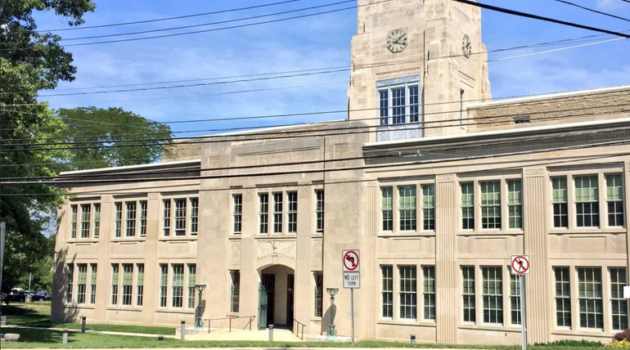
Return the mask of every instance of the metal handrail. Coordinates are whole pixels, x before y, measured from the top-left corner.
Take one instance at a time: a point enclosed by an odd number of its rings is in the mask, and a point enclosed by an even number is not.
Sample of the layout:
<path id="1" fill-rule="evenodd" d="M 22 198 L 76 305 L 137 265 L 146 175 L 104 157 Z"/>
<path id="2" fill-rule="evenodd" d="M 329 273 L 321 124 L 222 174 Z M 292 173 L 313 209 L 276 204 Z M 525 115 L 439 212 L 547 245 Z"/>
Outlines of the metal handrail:
<path id="1" fill-rule="evenodd" d="M 249 327 L 250 332 L 252 329 L 252 325 L 254 321 L 256 316 L 230 316 L 232 317 L 216 318 L 210 319 L 206 319 L 203 321 L 208 321 L 208 333 L 212 332 L 211 331 L 211 322 L 214 321 L 225 320 L 229 320 L 229 332 L 233 331 L 232 330 L 232 320 L 237 319 L 249 318 L 249 322 L 248 322 L 243 329 Z"/>
<path id="2" fill-rule="evenodd" d="M 304 329 L 306 325 L 302 323 L 295 319 L 294 320 L 294 325 L 293 330 L 295 335 L 303 340 L 304 340 Z M 301 337 L 300 334 L 300 325 L 301 327 Z"/>

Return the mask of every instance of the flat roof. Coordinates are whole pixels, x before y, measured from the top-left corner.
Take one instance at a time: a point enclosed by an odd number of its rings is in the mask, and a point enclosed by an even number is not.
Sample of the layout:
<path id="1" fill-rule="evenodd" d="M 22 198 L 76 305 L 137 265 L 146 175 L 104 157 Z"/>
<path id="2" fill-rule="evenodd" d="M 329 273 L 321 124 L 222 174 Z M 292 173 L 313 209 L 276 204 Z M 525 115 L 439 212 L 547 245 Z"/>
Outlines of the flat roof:
<path id="1" fill-rule="evenodd" d="M 71 171 L 65 172 L 61 172 L 59 176 L 64 175 L 85 174 L 108 171 L 114 170 L 118 171 L 119 170 L 125 171 L 126 170 L 140 170 L 150 168 L 160 167 L 167 166 L 174 166 L 201 163 L 201 159 L 193 159 L 191 160 L 187 160 L 167 162 L 162 162 L 147 164 L 114 167 L 100 168 L 85 170 Z"/>

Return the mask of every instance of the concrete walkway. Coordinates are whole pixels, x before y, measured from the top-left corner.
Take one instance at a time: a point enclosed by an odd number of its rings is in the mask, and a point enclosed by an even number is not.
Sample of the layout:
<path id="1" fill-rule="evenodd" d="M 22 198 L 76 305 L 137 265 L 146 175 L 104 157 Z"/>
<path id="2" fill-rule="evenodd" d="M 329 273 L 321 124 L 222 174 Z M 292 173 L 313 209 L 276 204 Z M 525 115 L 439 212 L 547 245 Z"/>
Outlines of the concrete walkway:
<path id="1" fill-rule="evenodd" d="M 131 333 L 123 332 L 99 331 L 90 330 L 86 330 L 86 333 L 91 334 L 103 334 L 114 335 L 131 336 L 151 338 L 157 338 L 156 334 Z M 3 330 L 12 328 L 19 329 L 48 330 L 50 330 L 63 332 L 64 328 L 52 328 L 36 327 L 13 325 L 7 325 L 2 327 Z M 68 329 L 68 332 L 80 333 L 82 330 L 74 329 Z M 175 335 L 164 335 L 164 338 L 176 339 Z M 3 333 L 9 333 L 8 331 Z"/>
<path id="2" fill-rule="evenodd" d="M 186 335 L 186 341 L 269 341 L 269 330 L 238 330 L 233 329 L 230 333 L 228 329 L 220 329 L 218 330 L 214 330 L 210 333 L 194 334 L 190 334 Z M 274 341 L 291 342 L 303 342 L 300 338 L 296 336 L 288 329 L 274 329 L 273 333 Z"/>

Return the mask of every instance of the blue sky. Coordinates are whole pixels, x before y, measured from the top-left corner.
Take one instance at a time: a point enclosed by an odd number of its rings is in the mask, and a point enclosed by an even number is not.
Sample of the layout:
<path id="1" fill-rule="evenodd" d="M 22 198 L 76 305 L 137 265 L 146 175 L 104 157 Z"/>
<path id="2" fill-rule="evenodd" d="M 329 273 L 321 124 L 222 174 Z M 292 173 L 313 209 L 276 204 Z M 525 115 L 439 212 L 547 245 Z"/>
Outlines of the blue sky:
<path id="1" fill-rule="evenodd" d="M 330 14 L 243 28 L 167 38 L 98 45 L 67 47 L 73 54 L 78 71 L 75 82 L 61 84 L 55 93 L 86 92 L 108 89 L 72 90 L 67 89 L 234 76 L 350 65 L 350 40 L 356 31 L 356 9 Z M 54 108 L 69 108 L 83 106 L 120 107 L 157 121 L 173 121 L 341 110 L 346 108 L 348 71 L 336 73 L 273 80 L 176 89 L 42 98 Z M 522 95 L 630 84 L 630 40 L 619 40 L 593 46 L 489 63 L 490 78 L 493 97 Z M 85 16 L 87 26 L 152 19 L 251 6 L 280 0 L 183 1 L 150 0 L 96 0 L 96 11 Z M 489 50 L 585 36 L 598 33 L 483 10 L 482 15 L 484 40 Z M 292 3 L 254 10 L 127 26 L 57 32 L 65 39 L 198 24 L 258 15 L 333 3 L 341 0 L 302 0 Z M 550 0 L 484 0 L 489 4 L 616 31 L 630 30 L 630 23 L 589 12 Z M 207 134 L 206 129 L 260 126 L 337 119 L 344 119 L 345 113 L 334 115 L 306 116 L 245 121 L 171 124 L 173 131 L 196 131 L 192 133 L 177 133 L 177 137 Z M 619 0 L 571 0 L 576 3 L 630 19 L 630 4 Z M 37 16 L 39 30 L 64 27 L 66 22 L 48 12 Z M 563 47 L 554 46 L 490 54 L 490 60 Z M 353 6 L 349 3 L 324 9 L 275 17 L 285 17 Z M 262 92 L 216 95 L 224 92 L 262 89 L 280 88 Z M 207 29 L 249 22 L 229 24 L 184 30 Z M 80 41 L 64 41 L 67 44 L 108 39 L 93 39 Z M 605 35 L 590 40 L 597 41 L 615 38 Z M 206 95 L 193 97 L 171 98 L 171 96 Z M 41 95 L 54 93 L 46 90 Z"/>

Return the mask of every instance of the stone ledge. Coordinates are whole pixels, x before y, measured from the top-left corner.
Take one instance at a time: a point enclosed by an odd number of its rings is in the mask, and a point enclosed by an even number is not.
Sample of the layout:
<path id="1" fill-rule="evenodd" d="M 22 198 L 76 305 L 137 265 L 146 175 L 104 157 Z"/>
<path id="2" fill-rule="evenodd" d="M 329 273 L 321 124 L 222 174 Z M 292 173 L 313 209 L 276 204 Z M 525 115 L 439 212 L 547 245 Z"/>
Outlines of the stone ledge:
<path id="1" fill-rule="evenodd" d="M 330 337 L 322 335 L 319 335 L 315 336 L 307 336 L 305 340 L 308 342 L 345 342 L 349 343 L 352 341 L 351 337 L 347 337 L 339 336 Z"/>

